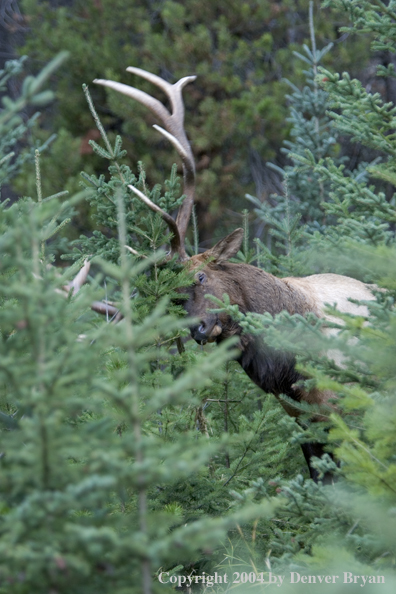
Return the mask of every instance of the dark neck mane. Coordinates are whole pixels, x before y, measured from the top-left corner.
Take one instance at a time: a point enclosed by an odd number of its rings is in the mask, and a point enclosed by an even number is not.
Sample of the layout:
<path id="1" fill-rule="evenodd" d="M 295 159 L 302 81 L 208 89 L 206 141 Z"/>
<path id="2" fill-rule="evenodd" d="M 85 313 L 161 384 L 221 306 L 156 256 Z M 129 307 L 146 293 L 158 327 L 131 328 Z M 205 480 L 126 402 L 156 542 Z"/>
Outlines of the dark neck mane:
<path id="1" fill-rule="evenodd" d="M 264 271 L 253 266 L 226 262 L 216 266 L 216 271 L 223 283 L 232 303 L 237 303 L 241 312 L 263 313 L 268 312 L 273 315 L 285 310 L 292 314 L 298 313 L 303 315 L 312 309 L 305 295 L 300 290 Z M 303 377 L 295 369 L 295 360 L 292 355 L 278 351 L 266 345 L 263 338 L 250 335 L 240 335 L 240 342 L 241 353 L 238 360 L 249 377 L 265 392 L 277 395 L 283 393 L 293 398 L 297 398 L 298 391 L 291 386 Z M 236 323 L 230 322 L 229 332 L 224 333 L 223 338 L 235 334 L 241 334 L 241 330 Z"/>

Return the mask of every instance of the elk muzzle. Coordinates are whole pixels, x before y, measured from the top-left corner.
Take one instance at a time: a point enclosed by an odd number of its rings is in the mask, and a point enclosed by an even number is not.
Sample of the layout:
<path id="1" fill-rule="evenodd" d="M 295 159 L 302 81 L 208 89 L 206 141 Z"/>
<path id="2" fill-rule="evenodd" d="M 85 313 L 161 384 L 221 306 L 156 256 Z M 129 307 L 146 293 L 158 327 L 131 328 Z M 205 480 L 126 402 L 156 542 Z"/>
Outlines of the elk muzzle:
<path id="1" fill-rule="evenodd" d="M 214 319 L 205 321 L 203 320 L 197 325 L 191 327 L 190 329 L 191 335 L 194 340 L 200 344 L 205 344 L 208 342 L 214 342 L 218 336 L 222 333 L 222 326 L 216 315 Z"/>

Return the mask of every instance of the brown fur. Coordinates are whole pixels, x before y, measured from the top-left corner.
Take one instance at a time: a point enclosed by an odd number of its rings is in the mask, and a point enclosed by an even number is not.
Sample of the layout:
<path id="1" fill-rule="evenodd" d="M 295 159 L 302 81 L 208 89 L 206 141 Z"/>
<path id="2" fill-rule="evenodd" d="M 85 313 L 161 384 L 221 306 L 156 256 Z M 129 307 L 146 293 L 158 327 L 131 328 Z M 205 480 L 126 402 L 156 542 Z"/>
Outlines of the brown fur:
<path id="1" fill-rule="evenodd" d="M 367 314 L 367 307 L 352 304 L 348 298 L 368 300 L 374 299 L 368 287 L 355 279 L 333 274 L 314 275 L 306 278 L 288 278 L 280 279 L 254 266 L 227 262 L 239 249 L 244 232 L 239 228 L 205 253 L 190 258 L 188 266 L 195 274 L 195 284 L 186 290 L 189 296 L 184 306 L 190 316 L 199 318 L 200 324 L 191 327 L 191 335 L 199 342 L 214 341 L 218 342 L 235 335 L 240 336 L 238 361 L 252 380 L 266 392 L 279 396 L 285 394 L 295 400 L 321 405 L 325 415 L 334 409 L 334 394 L 328 391 L 311 390 L 307 392 L 295 385 L 303 377 L 295 370 L 295 362 L 292 355 L 274 350 L 261 339 L 247 335 L 243 335 L 240 326 L 226 313 L 215 314 L 208 311 L 214 304 L 204 296 L 211 295 L 221 299 L 225 292 L 229 297 L 231 304 L 237 304 L 241 312 L 269 313 L 273 315 L 285 310 L 292 314 L 306 315 L 310 311 L 321 317 L 333 319 L 324 312 L 326 303 L 335 304 L 342 311 L 350 313 Z M 304 444 L 303 448 L 310 470 L 312 478 L 317 479 L 317 474 L 310 464 L 310 456 L 323 452 L 321 444 Z M 299 417 L 298 409 L 281 400 L 283 406 L 289 415 Z M 321 420 L 327 417 L 318 415 L 313 420 Z"/>

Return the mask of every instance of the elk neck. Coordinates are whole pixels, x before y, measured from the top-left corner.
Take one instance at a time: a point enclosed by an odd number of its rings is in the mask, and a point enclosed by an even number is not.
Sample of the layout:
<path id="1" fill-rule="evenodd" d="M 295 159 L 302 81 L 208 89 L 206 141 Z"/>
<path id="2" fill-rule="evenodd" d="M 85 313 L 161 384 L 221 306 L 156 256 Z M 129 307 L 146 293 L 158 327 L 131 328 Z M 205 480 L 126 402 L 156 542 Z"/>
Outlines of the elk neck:
<path id="1" fill-rule="evenodd" d="M 252 312 L 259 313 L 267 312 L 273 315 L 285 310 L 292 314 L 298 313 L 303 315 L 310 311 L 315 311 L 314 300 L 299 287 L 293 286 L 293 279 L 280 279 L 261 269 L 247 264 L 237 264 L 227 262 L 210 266 L 215 271 L 223 293 L 227 293 L 232 304 L 237 304 L 242 313 Z"/>
<path id="2" fill-rule="evenodd" d="M 299 287 L 294 287 L 292 279 L 280 279 L 258 268 L 245 264 L 226 263 L 216 266 L 216 270 L 225 292 L 230 296 L 231 303 L 238 305 L 241 312 L 269 313 L 273 315 L 285 310 L 292 314 L 299 314 L 303 315 L 310 311 L 315 311 L 314 300 Z M 301 394 L 292 386 L 303 377 L 295 369 L 295 360 L 293 356 L 287 353 L 278 351 L 266 344 L 263 338 L 250 335 L 240 335 L 240 347 L 241 351 L 238 361 L 249 377 L 265 392 L 278 395 L 283 393 L 299 401 Z M 221 340 L 233 334 L 240 334 L 237 325 L 231 323 L 229 330 L 222 335 Z"/>

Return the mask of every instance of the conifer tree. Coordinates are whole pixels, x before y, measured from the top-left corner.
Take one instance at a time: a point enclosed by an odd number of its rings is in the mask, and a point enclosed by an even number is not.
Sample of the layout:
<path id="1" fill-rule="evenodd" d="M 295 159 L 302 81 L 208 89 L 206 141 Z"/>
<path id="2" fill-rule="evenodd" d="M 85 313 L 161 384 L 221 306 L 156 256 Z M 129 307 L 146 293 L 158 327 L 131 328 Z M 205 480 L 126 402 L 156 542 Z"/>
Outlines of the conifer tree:
<path id="1" fill-rule="evenodd" d="M 266 165 L 278 173 L 283 177 L 284 196 L 274 195 L 267 202 L 250 195 L 246 196 L 253 204 L 258 217 L 265 225 L 268 245 L 258 239 L 256 241 L 259 264 L 264 266 L 266 270 L 282 276 L 308 274 L 309 268 L 303 258 L 309 233 L 326 228 L 326 216 L 322 203 L 328 198 L 329 182 L 313 169 L 301 167 L 300 157 L 305 158 L 307 149 L 318 160 L 328 157 L 337 164 L 337 133 L 327 112 L 329 105 L 329 94 L 321 89 L 317 79 L 318 69 L 324 57 L 334 46 L 329 44 L 319 51 L 316 46 L 315 31 L 313 16 L 313 2 L 309 4 L 310 47 L 303 45 L 304 54 L 296 50 L 293 54 L 309 68 L 305 70 L 306 84 L 301 90 L 290 81 L 286 81 L 294 93 L 285 96 L 289 104 L 289 116 L 286 120 L 291 123 L 290 140 L 285 141 L 282 151 L 292 163 L 282 168 L 272 163 Z"/>
<path id="2" fill-rule="evenodd" d="M 396 108 L 391 102 L 385 103 L 379 93 L 371 93 L 356 79 L 352 79 L 348 73 L 336 74 L 322 68 L 317 78 L 322 87 L 329 95 L 329 116 L 336 131 L 350 137 L 351 142 L 358 143 L 375 151 L 378 155 L 369 163 L 362 163 L 353 171 L 349 171 L 345 166 L 325 157 L 318 159 L 308 147 L 304 155 L 296 156 L 297 161 L 307 166 L 310 171 L 314 171 L 322 181 L 330 185 L 329 200 L 323 202 L 323 209 L 331 218 L 326 234 L 332 243 L 342 243 L 346 237 L 375 245 L 393 242 L 394 234 L 391 227 L 395 221 L 393 187 L 396 181 L 395 172 L 395 149 L 393 140 L 392 127 Z M 333 6 L 346 8 L 352 19 L 354 30 L 372 33 L 373 37 L 372 45 L 373 49 L 393 50 L 395 41 L 396 29 L 391 17 L 392 9 L 381 3 L 378 5 L 368 2 L 363 5 L 355 2 L 346 3 L 342 2 L 328 2 Z M 378 67 L 378 77 L 394 77 L 394 68 L 391 63 L 386 67 L 382 65 Z"/>
<path id="3" fill-rule="evenodd" d="M 289 80 L 285 80 L 292 91 L 292 95 L 286 95 L 289 105 L 289 116 L 286 120 L 291 124 L 290 141 L 286 140 L 281 150 L 291 161 L 292 165 L 286 165 L 283 169 L 271 163 L 266 164 L 271 168 L 280 173 L 287 181 L 288 205 L 283 205 L 283 209 L 288 208 L 292 216 L 298 213 L 304 223 L 309 223 L 318 225 L 323 224 L 323 208 L 320 203 L 325 201 L 328 191 L 328 187 L 316 172 L 303 172 L 299 167 L 299 163 L 293 155 L 304 155 L 307 149 L 315 156 L 316 160 L 330 156 L 336 163 L 337 143 L 337 133 L 332 124 L 332 120 L 327 114 L 328 106 L 328 93 L 320 88 L 317 78 L 318 69 L 324 58 L 333 48 L 332 42 L 319 51 L 316 46 L 315 31 L 313 19 L 313 2 L 309 4 L 310 47 L 303 45 L 304 54 L 297 51 L 292 52 L 308 69 L 304 71 L 306 78 L 304 88 L 300 89 Z M 278 196 L 275 219 L 281 214 L 280 207 L 281 201 Z"/>

